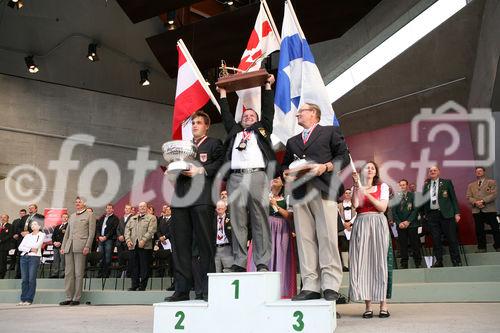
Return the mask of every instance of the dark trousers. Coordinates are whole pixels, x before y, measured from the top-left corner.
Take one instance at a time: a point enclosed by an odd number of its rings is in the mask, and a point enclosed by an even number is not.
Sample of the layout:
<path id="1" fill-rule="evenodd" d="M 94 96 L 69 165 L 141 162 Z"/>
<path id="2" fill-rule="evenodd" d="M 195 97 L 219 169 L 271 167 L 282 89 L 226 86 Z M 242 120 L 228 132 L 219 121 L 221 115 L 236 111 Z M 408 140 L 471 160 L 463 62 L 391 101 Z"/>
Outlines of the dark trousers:
<path id="1" fill-rule="evenodd" d="M 215 262 L 214 264 L 216 228 L 214 207 L 210 205 L 198 205 L 185 208 L 172 208 L 172 238 L 174 267 L 175 289 L 178 292 L 188 293 L 191 289 L 193 285 L 192 254 L 193 235 L 199 248 L 200 266 L 200 273 L 203 293 L 208 294 L 208 278 L 207 273 L 211 272 L 215 272 Z"/>
<path id="2" fill-rule="evenodd" d="M 497 220 L 497 217 L 495 212 L 486 213 L 482 212 L 478 212 L 480 213 L 473 214 L 475 225 L 477 241 L 478 245 L 478 249 L 486 249 L 486 236 L 484 228 L 484 222 L 490 225 L 494 239 L 494 249 L 500 249 L 500 237 L 499 224 Z"/>
<path id="3" fill-rule="evenodd" d="M 40 256 L 31 256 L 25 255 L 20 258 L 21 276 L 22 276 L 21 293 L 20 300 L 23 302 L 28 302 L 32 303 L 34 299 L 36 291 L 36 282 L 38 269 L 40 262 Z"/>
<path id="4" fill-rule="evenodd" d="M 101 269 L 100 274 L 104 277 L 108 277 L 111 264 L 113 247 L 114 247 L 114 240 L 110 239 L 107 240 L 103 242 L 99 242 L 98 247 L 100 253 L 102 253 L 102 258 L 100 264 Z"/>
<path id="5" fill-rule="evenodd" d="M 420 249 L 421 247 L 420 240 L 418 236 L 418 228 L 411 228 L 401 229 L 397 226 L 398 236 L 398 240 L 400 249 L 401 263 L 408 263 L 409 256 L 408 251 L 410 245 L 413 253 L 413 258 L 416 266 L 420 266 L 422 258 Z"/>
<path id="6" fill-rule="evenodd" d="M 452 263 L 455 264 L 461 263 L 461 260 L 458 247 L 457 229 L 457 225 L 454 218 L 444 218 L 439 210 L 430 210 L 427 216 L 430 229 L 433 241 L 433 253 L 437 260 L 442 262 L 443 257 L 442 240 L 443 234 L 448 242 L 451 259 Z"/>
<path id="7" fill-rule="evenodd" d="M 128 266 L 131 271 L 132 284 L 132 288 L 146 289 L 150 272 L 150 265 L 152 257 L 152 250 L 139 248 L 137 243 L 135 249 L 129 251 L 129 266 Z"/>
<path id="8" fill-rule="evenodd" d="M 7 265 L 8 255 L 8 251 L 4 250 L 0 250 L 0 279 L 4 279 L 5 275 L 7 271 Z"/>

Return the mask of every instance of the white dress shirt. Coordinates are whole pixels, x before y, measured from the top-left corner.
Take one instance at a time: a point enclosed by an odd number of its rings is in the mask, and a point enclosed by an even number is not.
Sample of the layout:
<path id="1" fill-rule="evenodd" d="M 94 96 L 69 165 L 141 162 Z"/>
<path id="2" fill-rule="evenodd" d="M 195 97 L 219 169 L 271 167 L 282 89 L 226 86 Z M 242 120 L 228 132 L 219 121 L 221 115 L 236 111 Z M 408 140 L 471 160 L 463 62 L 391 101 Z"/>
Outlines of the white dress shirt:
<path id="1" fill-rule="evenodd" d="M 231 169 L 263 168 L 265 168 L 265 164 L 263 155 L 258 145 L 258 144 L 255 132 L 252 131 L 252 134 L 250 138 L 246 143 L 246 149 L 242 150 L 241 151 L 237 149 L 240 144 L 243 137 L 243 130 L 236 135 L 232 149 L 231 165 Z"/>

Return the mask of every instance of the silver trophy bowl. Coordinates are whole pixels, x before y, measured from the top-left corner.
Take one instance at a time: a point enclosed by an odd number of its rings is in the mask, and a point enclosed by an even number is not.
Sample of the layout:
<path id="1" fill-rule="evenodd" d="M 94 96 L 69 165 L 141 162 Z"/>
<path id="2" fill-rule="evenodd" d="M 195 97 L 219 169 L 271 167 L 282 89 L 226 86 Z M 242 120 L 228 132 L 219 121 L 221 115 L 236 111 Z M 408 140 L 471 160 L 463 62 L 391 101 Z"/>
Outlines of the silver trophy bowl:
<path id="1" fill-rule="evenodd" d="M 190 169 L 190 162 L 195 160 L 196 155 L 197 151 L 197 147 L 190 141 L 184 140 L 176 140 L 172 141 L 168 141 L 162 145 L 163 156 L 168 166 L 165 174 L 176 174 Z"/>

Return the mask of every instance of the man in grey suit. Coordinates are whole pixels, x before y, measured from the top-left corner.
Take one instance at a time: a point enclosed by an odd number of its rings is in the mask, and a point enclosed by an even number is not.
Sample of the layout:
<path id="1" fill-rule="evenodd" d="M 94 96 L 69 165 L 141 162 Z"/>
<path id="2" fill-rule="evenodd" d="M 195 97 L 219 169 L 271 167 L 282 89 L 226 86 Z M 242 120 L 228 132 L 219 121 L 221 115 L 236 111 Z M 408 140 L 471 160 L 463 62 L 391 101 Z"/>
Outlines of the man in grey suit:
<path id="1" fill-rule="evenodd" d="M 478 252 L 482 253 L 486 252 L 486 237 L 484 229 L 484 222 L 490 225 L 494 239 L 494 247 L 498 253 L 500 250 L 500 237 L 499 224 L 497 220 L 497 213 L 495 203 L 497 194 L 496 183 L 495 179 L 490 179 L 485 176 L 485 169 L 482 167 L 477 167 L 475 170 L 477 180 L 469 184 L 468 186 L 466 195 L 472 207 L 472 212 L 475 223 L 478 246 Z"/>
<path id="2" fill-rule="evenodd" d="M 76 212 L 70 216 L 65 234 L 63 240 L 60 253 L 65 255 L 65 286 L 66 300 L 59 303 L 61 305 L 79 305 L 83 286 L 83 280 L 86 263 L 86 257 L 90 252 L 95 233 L 96 221 L 92 212 L 87 210 L 86 203 L 78 196 L 75 201 Z"/>

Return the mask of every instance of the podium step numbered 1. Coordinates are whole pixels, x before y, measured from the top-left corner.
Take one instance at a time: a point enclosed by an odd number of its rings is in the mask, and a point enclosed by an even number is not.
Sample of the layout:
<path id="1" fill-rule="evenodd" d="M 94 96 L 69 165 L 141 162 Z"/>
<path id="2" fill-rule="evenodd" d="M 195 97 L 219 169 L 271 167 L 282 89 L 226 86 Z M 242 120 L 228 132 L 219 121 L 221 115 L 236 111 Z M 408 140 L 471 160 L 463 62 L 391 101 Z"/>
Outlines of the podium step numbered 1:
<path id="1" fill-rule="evenodd" d="M 209 303 L 202 301 L 168 302 L 154 304 L 154 333 L 180 332 L 184 333 L 223 332 L 252 333 L 281 332 L 333 333 L 336 327 L 335 302 L 320 300 L 315 300 L 295 302 L 280 299 L 280 272 L 266 272 L 264 273 L 231 273 L 209 274 Z"/>

